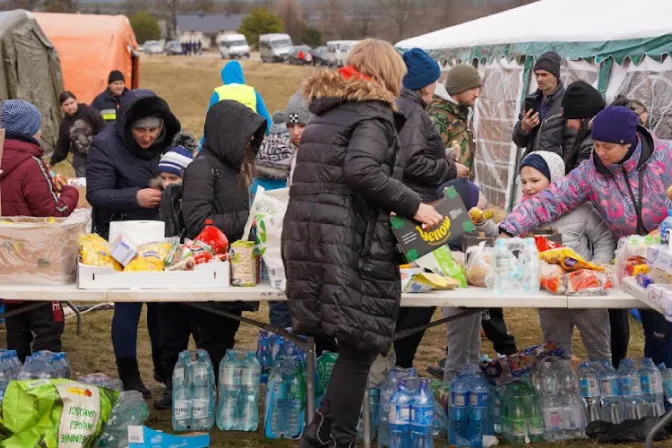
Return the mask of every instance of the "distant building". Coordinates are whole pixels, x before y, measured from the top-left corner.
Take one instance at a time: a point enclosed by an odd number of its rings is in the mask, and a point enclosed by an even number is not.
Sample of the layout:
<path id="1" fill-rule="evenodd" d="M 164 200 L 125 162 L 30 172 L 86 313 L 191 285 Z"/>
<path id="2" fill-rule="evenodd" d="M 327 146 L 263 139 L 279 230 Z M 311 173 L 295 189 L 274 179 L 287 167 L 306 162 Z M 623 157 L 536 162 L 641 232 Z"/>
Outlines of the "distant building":
<path id="1" fill-rule="evenodd" d="M 245 14 L 199 14 L 177 15 L 177 32 L 182 42 L 189 42 L 201 40 L 203 48 L 207 48 L 216 47 L 216 38 L 219 34 L 236 32 L 240 27 Z"/>

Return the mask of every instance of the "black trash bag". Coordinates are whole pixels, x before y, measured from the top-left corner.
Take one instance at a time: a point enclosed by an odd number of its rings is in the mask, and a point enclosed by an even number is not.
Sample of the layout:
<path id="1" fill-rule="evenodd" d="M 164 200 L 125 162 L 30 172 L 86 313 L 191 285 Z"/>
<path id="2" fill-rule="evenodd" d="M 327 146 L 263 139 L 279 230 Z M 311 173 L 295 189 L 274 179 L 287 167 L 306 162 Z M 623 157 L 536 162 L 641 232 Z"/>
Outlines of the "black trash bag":
<path id="1" fill-rule="evenodd" d="M 585 432 L 588 438 L 592 439 L 596 439 L 602 434 L 606 433 L 614 424 L 606 421 L 597 420 L 592 422 L 587 425 Z"/>
<path id="2" fill-rule="evenodd" d="M 647 417 L 639 420 L 626 420 L 619 424 L 612 425 L 604 431 L 599 433 L 596 438 L 599 443 L 606 443 L 611 444 L 644 442 L 648 433 L 658 422 L 658 418 L 652 417 Z M 654 440 L 657 441 L 664 440 L 667 436 L 666 430 L 662 429 L 655 435 Z M 599 422 L 605 424 L 607 422 Z"/>

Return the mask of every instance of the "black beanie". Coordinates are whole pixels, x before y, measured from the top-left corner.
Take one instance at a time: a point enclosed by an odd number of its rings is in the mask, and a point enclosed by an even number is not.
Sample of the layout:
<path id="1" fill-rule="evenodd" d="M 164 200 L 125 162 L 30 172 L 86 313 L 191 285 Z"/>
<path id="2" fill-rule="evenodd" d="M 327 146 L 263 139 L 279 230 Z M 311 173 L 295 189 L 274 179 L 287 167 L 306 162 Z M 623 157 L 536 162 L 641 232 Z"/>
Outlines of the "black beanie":
<path id="1" fill-rule="evenodd" d="M 534 66 L 534 73 L 538 70 L 543 70 L 548 72 L 554 76 L 559 80 L 560 78 L 561 63 L 562 59 L 557 53 L 553 52 L 547 52 L 540 56 L 537 60 Z"/>
<path id="2" fill-rule="evenodd" d="M 125 82 L 125 78 L 122 72 L 118 70 L 115 70 L 111 71 L 108 77 L 108 85 L 114 82 L 121 81 Z"/>
<path id="3" fill-rule="evenodd" d="M 601 94 L 593 87 L 585 81 L 577 81 L 569 85 L 562 100 L 563 115 L 565 119 L 592 119 L 607 106 Z"/>

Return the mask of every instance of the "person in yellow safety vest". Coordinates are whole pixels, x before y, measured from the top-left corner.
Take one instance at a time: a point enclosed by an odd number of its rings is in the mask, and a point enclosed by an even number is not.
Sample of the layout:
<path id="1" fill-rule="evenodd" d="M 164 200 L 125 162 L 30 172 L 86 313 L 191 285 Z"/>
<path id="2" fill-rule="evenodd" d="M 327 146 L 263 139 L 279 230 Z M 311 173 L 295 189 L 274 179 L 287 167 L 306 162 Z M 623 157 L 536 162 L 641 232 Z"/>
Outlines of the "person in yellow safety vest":
<path id="1" fill-rule="evenodd" d="M 116 122 L 117 114 L 121 101 L 129 91 L 125 86 L 125 78 L 122 72 L 118 70 L 112 70 L 108 77 L 108 88 L 103 92 L 97 96 L 91 104 L 92 107 L 100 112 L 106 124 L 109 125 Z"/>
<path id="2" fill-rule="evenodd" d="M 223 100 L 234 100 L 248 107 L 266 120 L 267 126 L 266 135 L 272 125 L 272 119 L 260 94 L 253 87 L 246 85 L 242 67 L 239 62 L 234 60 L 227 63 L 221 70 L 221 76 L 223 84 L 219 87 L 215 88 L 209 101 L 208 110 L 215 104 Z M 201 145 L 203 140 L 201 138 Z"/>

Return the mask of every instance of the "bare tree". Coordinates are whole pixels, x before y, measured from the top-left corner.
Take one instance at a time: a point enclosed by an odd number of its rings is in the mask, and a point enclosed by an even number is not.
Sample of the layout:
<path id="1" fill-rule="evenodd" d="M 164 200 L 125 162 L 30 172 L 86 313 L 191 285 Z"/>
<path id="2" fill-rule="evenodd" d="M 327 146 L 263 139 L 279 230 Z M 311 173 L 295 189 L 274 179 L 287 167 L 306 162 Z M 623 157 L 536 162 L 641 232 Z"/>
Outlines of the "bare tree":
<path id="1" fill-rule="evenodd" d="M 323 0 L 316 6 L 321 11 L 320 28 L 326 41 L 346 37 L 347 29 L 347 23 L 345 15 L 346 8 L 343 0 Z"/>
<path id="2" fill-rule="evenodd" d="M 301 42 L 303 38 L 303 33 L 306 26 L 302 18 L 301 8 L 297 0 L 280 0 L 276 8 L 276 12 L 283 21 L 285 26 L 285 30 L 292 38 L 293 42 Z"/>
<path id="3" fill-rule="evenodd" d="M 422 2 L 415 0 L 377 0 L 381 9 L 388 17 L 395 31 L 393 38 L 396 40 L 400 40 L 404 38 L 414 12 Z"/>
<path id="4" fill-rule="evenodd" d="M 44 10 L 48 12 L 77 12 L 79 4 L 79 0 L 45 0 L 43 4 Z"/>
<path id="5" fill-rule="evenodd" d="M 355 0 L 351 5 L 354 15 L 351 21 L 353 29 L 353 37 L 364 38 L 369 37 L 374 35 L 376 27 L 376 22 L 381 18 L 381 13 L 375 5 L 369 2 L 363 2 Z"/>

